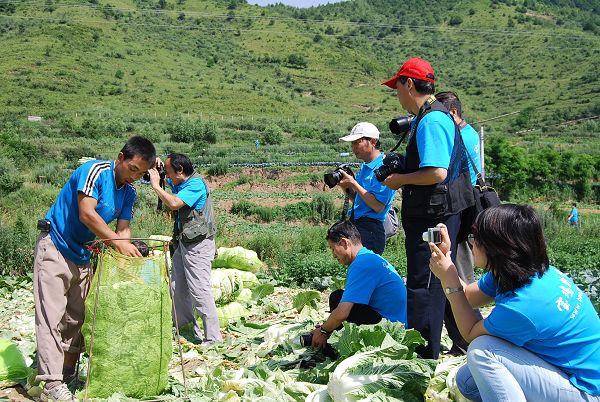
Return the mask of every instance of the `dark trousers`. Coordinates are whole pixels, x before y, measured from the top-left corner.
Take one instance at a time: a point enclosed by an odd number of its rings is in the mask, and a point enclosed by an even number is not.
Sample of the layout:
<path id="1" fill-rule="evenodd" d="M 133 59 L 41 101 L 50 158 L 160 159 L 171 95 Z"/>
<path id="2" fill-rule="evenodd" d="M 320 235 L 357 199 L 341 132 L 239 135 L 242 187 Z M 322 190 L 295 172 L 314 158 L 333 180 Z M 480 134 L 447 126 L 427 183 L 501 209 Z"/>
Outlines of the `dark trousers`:
<path id="1" fill-rule="evenodd" d="M 354 304 L 346 321 L 361 325 L 376 324 L 381 321 L 382 317 L 380 314 L 367 305 L 361 304 Z M 333 311 L 340 303 L 344 290 L 339 288 L 331 293 L 329 299 L 329 303 L 330 311 Z M 338 330 L 342 328 L 341 324 L 336 330 Z"/>
<path id="2" fill-rule="evenodd" d="M 361 239 L 363 246 L 377 254 L 382 255 L 384 251 L 386 240 L 383 222 L 372 218 L 359 218 L 353 221 L 361 236 Z"/>
<path id="3" fill-rule="evenodd" d="M 407 311 L 408 327 L 418 330 L 426 341 L 428 345 L 417 348 L 416 352 L 423 358 L 437 359 L 439 355 L 441 334 L 444 317 L 446 298 L 439 280 L 431 272 L 429 268 L 429 262 L 431 255 L 428 243 L 422 241 L 422 233 L 428 229 L 434 227 L 439 223 L 443 223 L 447 226 L 452 246 L 452 260 L 456 255 L 456 239 L 460 226 L 460 213 L 437 219 L 417 218 L 408 218 L 402 215 L 402 223 L 405 234 L 405 245 L 407 260 Z"/>

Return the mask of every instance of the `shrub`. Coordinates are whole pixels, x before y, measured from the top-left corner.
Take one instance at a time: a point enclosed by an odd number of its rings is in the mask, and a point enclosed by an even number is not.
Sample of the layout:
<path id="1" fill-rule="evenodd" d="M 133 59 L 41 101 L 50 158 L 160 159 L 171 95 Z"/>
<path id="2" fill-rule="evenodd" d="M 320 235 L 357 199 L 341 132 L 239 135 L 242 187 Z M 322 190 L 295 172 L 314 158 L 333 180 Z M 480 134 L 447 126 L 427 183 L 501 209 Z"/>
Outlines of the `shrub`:
<path id="1" fill-rule="evenodd" d="M 225 161 L 221 161 L 214 165 L 210 166 L 207 171 L 208 175 L 211 176 L 222 176 L 227 174 L 229 170 L 229 163 Z"/>
<path id="2" fill-rule="evenodd" d="M 331 222 L 335 218 L 336 210 L 334 203 L 331 197 L 325 194 L 316 194 L 312 199 L 311 203 L 311 207 L 313 212 L 313 217 L 316 221 L 326 223 Z"/>
<path id="3" fill-rule="evenodd" d="M 14 166 L 14 162 L 9 159 L 4 158 L 0 160 L 0 195 L 4 196 L 12 192 L 19 190 L 22 186 L 24 182 L 24 179 Z"/>
<path id="4" fill-rule="evenodd" d="M 345 268 L 328 252 L 306 253 L 295 253 L 287 256 L 280 268 L 271 272 L 275 279 L 284 284 L 294 284 L 300 286 L 312 283 L 314 278 L 327 276 L 336 277 L 345 275 Z"/>
<path id="5" fill-rule="evenodd" d="M 19 276 L 23 276 L 32 271 L 34 251 L 33 246 L 35 235 L 34 229 L 27 226 L 23 218 L 19 215 L 14 225 L 7 225 L 0 221 L 0 275 Z"/>
<path id="6" fill-rule="evenodd" d="M 283 140 L 283 132 L 281 128 L 275 124 L 271 124 L 264 129 L 263 136 L 263 141 L 265 144 L 274 145 L 281 144 Z"/>

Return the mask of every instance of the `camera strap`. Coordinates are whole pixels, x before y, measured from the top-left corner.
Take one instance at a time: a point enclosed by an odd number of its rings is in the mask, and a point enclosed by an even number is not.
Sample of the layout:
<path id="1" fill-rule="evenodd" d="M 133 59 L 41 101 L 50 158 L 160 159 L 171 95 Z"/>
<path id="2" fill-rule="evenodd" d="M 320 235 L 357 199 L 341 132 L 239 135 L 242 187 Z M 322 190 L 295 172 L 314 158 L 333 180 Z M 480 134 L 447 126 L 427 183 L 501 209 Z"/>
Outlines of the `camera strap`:
<path id="1" fill-rule="evenodd" d="M 342 212 L 341 221 L 345 221 L 348 220 L 348 213 L 350 197 L 350 193 L 348 189 L 345 192 L 344 204 L 343 205 Z M 350 217 L 349 219 L 354 222 L 354 205 L 350 213 Z"/>

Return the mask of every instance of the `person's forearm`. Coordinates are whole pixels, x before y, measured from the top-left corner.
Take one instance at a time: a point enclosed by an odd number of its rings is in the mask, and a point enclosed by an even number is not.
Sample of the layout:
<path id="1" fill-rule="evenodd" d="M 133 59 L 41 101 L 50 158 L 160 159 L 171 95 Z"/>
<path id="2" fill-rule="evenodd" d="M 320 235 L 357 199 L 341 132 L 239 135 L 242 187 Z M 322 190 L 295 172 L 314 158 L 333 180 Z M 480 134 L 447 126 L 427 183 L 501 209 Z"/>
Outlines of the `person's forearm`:
<path id="1" fill-rule="evenodd" d="M 342 314 L 336 309 L 334 309 L 331 313 L 327 320 L 323 323 L 321 327 L 327 331 L 332 332 L 338 328 L 339 328 L 346 319 L 347 317 L 346 315 Z"/>
<path id="2" fill-rule="evenodd" d="M 466 341 L 470 342 L 473 338 L 471 334 L 472 329 L 479 320 L 464 292 L 466 286 L 457 273 L 454 275 L 448 275 L 449 277 L 442 280 L 442 286 L 444 289 L 449 288 L 457 288 L 462 285 L 464 291 L 458 291 L 446 296 L 452 306 L 452 310 L 457 326 L 461 334 Z"/>
<path id="3" fill-rule="evenodd" d="M 177 210 L 181 208 L 183 203 L 179 198 L 174 195 L 170 194 L 163 189 L 159 186 L 155 187 L 152 187 L 158 196 L 163 202 L 165 206 L 171 210 Z"/>
<path id="4" fill-rule="evenodd" d="M 395 173 L 390 175 L 384 182 L 385 185 L 393 189 L 397 190 L 403 185 L 409 184 L 410 185 L 430 185 L 442 182 L 447 177 L 447 170 L 442 168 L 423 168 L 414 172 L 405 174 Z"/>
<path id="5" fill-rule="evenodd" d="M 354 189 L 355 189 L 357 195 L 373 210 L 378 213 L 384 210 L 385 205 L 378 201 L 375 196 L 371 193 L 367 192 L 366 189 L 357 183 Z"/>
<path id="6" fill-rule="evenodd" d="M 116 232 L 116 233 L 119 238 L 126 239 L 130 239 L 131 237 L 131 228 L 132 227 L 128 226 L 127 227 L 119 229 L 119 227 Z"/>
<path id="7" fill-rule="evenodd" d="M 105 239 L 112 240 L 120 238 L 120 235 L 113 231 L 100 216 L 95 211 L 86 213 L 82 211 L 80 213 L 80 221 L 94 233 L 99 239 Z"/>

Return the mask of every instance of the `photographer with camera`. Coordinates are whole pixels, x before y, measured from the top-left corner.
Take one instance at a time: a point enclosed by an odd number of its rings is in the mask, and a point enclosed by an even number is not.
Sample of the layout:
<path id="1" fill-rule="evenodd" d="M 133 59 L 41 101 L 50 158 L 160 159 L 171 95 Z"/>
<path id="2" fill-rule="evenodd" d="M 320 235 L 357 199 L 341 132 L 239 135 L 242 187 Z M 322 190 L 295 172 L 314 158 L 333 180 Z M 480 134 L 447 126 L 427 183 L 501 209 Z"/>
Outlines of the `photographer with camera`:
<path id="1" fill-rule="evenodd" d="M 160 186 L 160 172 L 156 169 L 149 170 L 151 187 L 158 196 L 174 214 L 174 230 L 173 239 L 175 250 L 172 259 L 171 283 L 177 315 L 177 323 L 180 327 L 190 322 L 194 322 L 194 334 L 197 340 L 206 346 L 221 342 L 222 338 L 220 331 L 216 307 L 211 289 L 211 265 L 216 249 L 214 238 L 216 231 L 216 224 L 212 204 L 212 198 L 208 187 L 203 179 L 194 169 L 191 161 L 185 154 L 171 153 L 164 162 L 164 172 L 172 195 Z M 195 316 L 196 311 L 202 320 L 204 331 L 201 331 Z"/>
<path id="2" fill-rule="evenodd" d="M 326 238 L 333 255 L 342 265 L 348 266 L 346 280 L 346 289 L 333 291 L 329 298 L 329 303 L 331 314 L 324 323 L 313 330 L 312 335 L 312 347 L 326 348 L 328 338 L 333 331 L 341 328 L 344 321 L 360 324 L 376 324 L 383 318 L 392 321 L 398 321 L 406 324 L 406 290 L 403 280 L 392 265 L 382 257 L 363 246 L 360 233 L 352 222 L 345 220 L 332 225 L 329 229 Z"/>
<path id="3" fill-rule="evenodd" d="M 136 136 L 129 139 L 119 153 L 116 160 L 91 160 L 78 167 L 72 174 L 44 218 L 38 221 L 39 236 L 36 245 L 34 264 L 34 291 L 38 381 L 46 381 L 40 400 L 55 400 L 66 401 L 75 399 L 66 384 L 74 378 L 76 362 L 83 347 L 81 328 L 84 321 L 84 301 L 88 293 L 92 270 L 90 262 L 91 253 L 85 245 L 97 237 L 104 240 L 121 254 L 132 257 L 141 257 L 141 253 L 129 240 L 131 236 L 130 222 L 133 218 L 133 207 L 136 197 L 136 192 L 132 184 L 155 164 L 156 153 L 153 144 L 145 138 Z M 107 224 L 117 220 L 115 231 Z"/>
<path id="4" fill-rule="evenodd" d="M 381 255 L 384 251 L 386 239 L 383 222 L 391 206 L 396 192 L 383 185 L 375 177 L 373 172 L 383 164 L 383 154 L 380 149 L 379 131 L 375 125 L 367 122 L 362 122 L 355 125 L 348 136 L 340 138 L 341 141 L 350 142 L 355 156 L 363 161 L 355 178 L 343 169 L 339 170 L 341 178 L 338 184 L 345 191 L 350 190 L 353 200 L 352 210 L 348 212 L 349 217 L 360 233 L 363 245 L 377 254 Z"/>
<path id="5" fill-rule="evenodd" d="M 427 341 L 427 345 L 416 350 L 422 357 L 436 359 L 439 353 L 445 306 L 444 291 L 439 280 L 429 270 L 430 251 L 427 243 L 422 240 L 422 234 L 439 223 L 446 224 L 453 245 L 452 256 L 456 253 L 456 237 L 460 227 L 460 212 L 474 203 L 471 183 L 464 150 L 458 129 L 446 108 L 434 98 L 435 84 L 434 70 L 427 61 L 417 58 L 411 58 L 404 63 L 396 75 L 382 84 L 397 90 L 397 96 L 403 108 L 417 117 L 411 122 L 405 155 L 402 159 L 402 169 L 396 169 L 385 178 L 383 183 L 394 190 L 402 187 L 402 223 L 405 233 L 405 244 L 407 263 L 408 326 L 419 331 Z"/>

